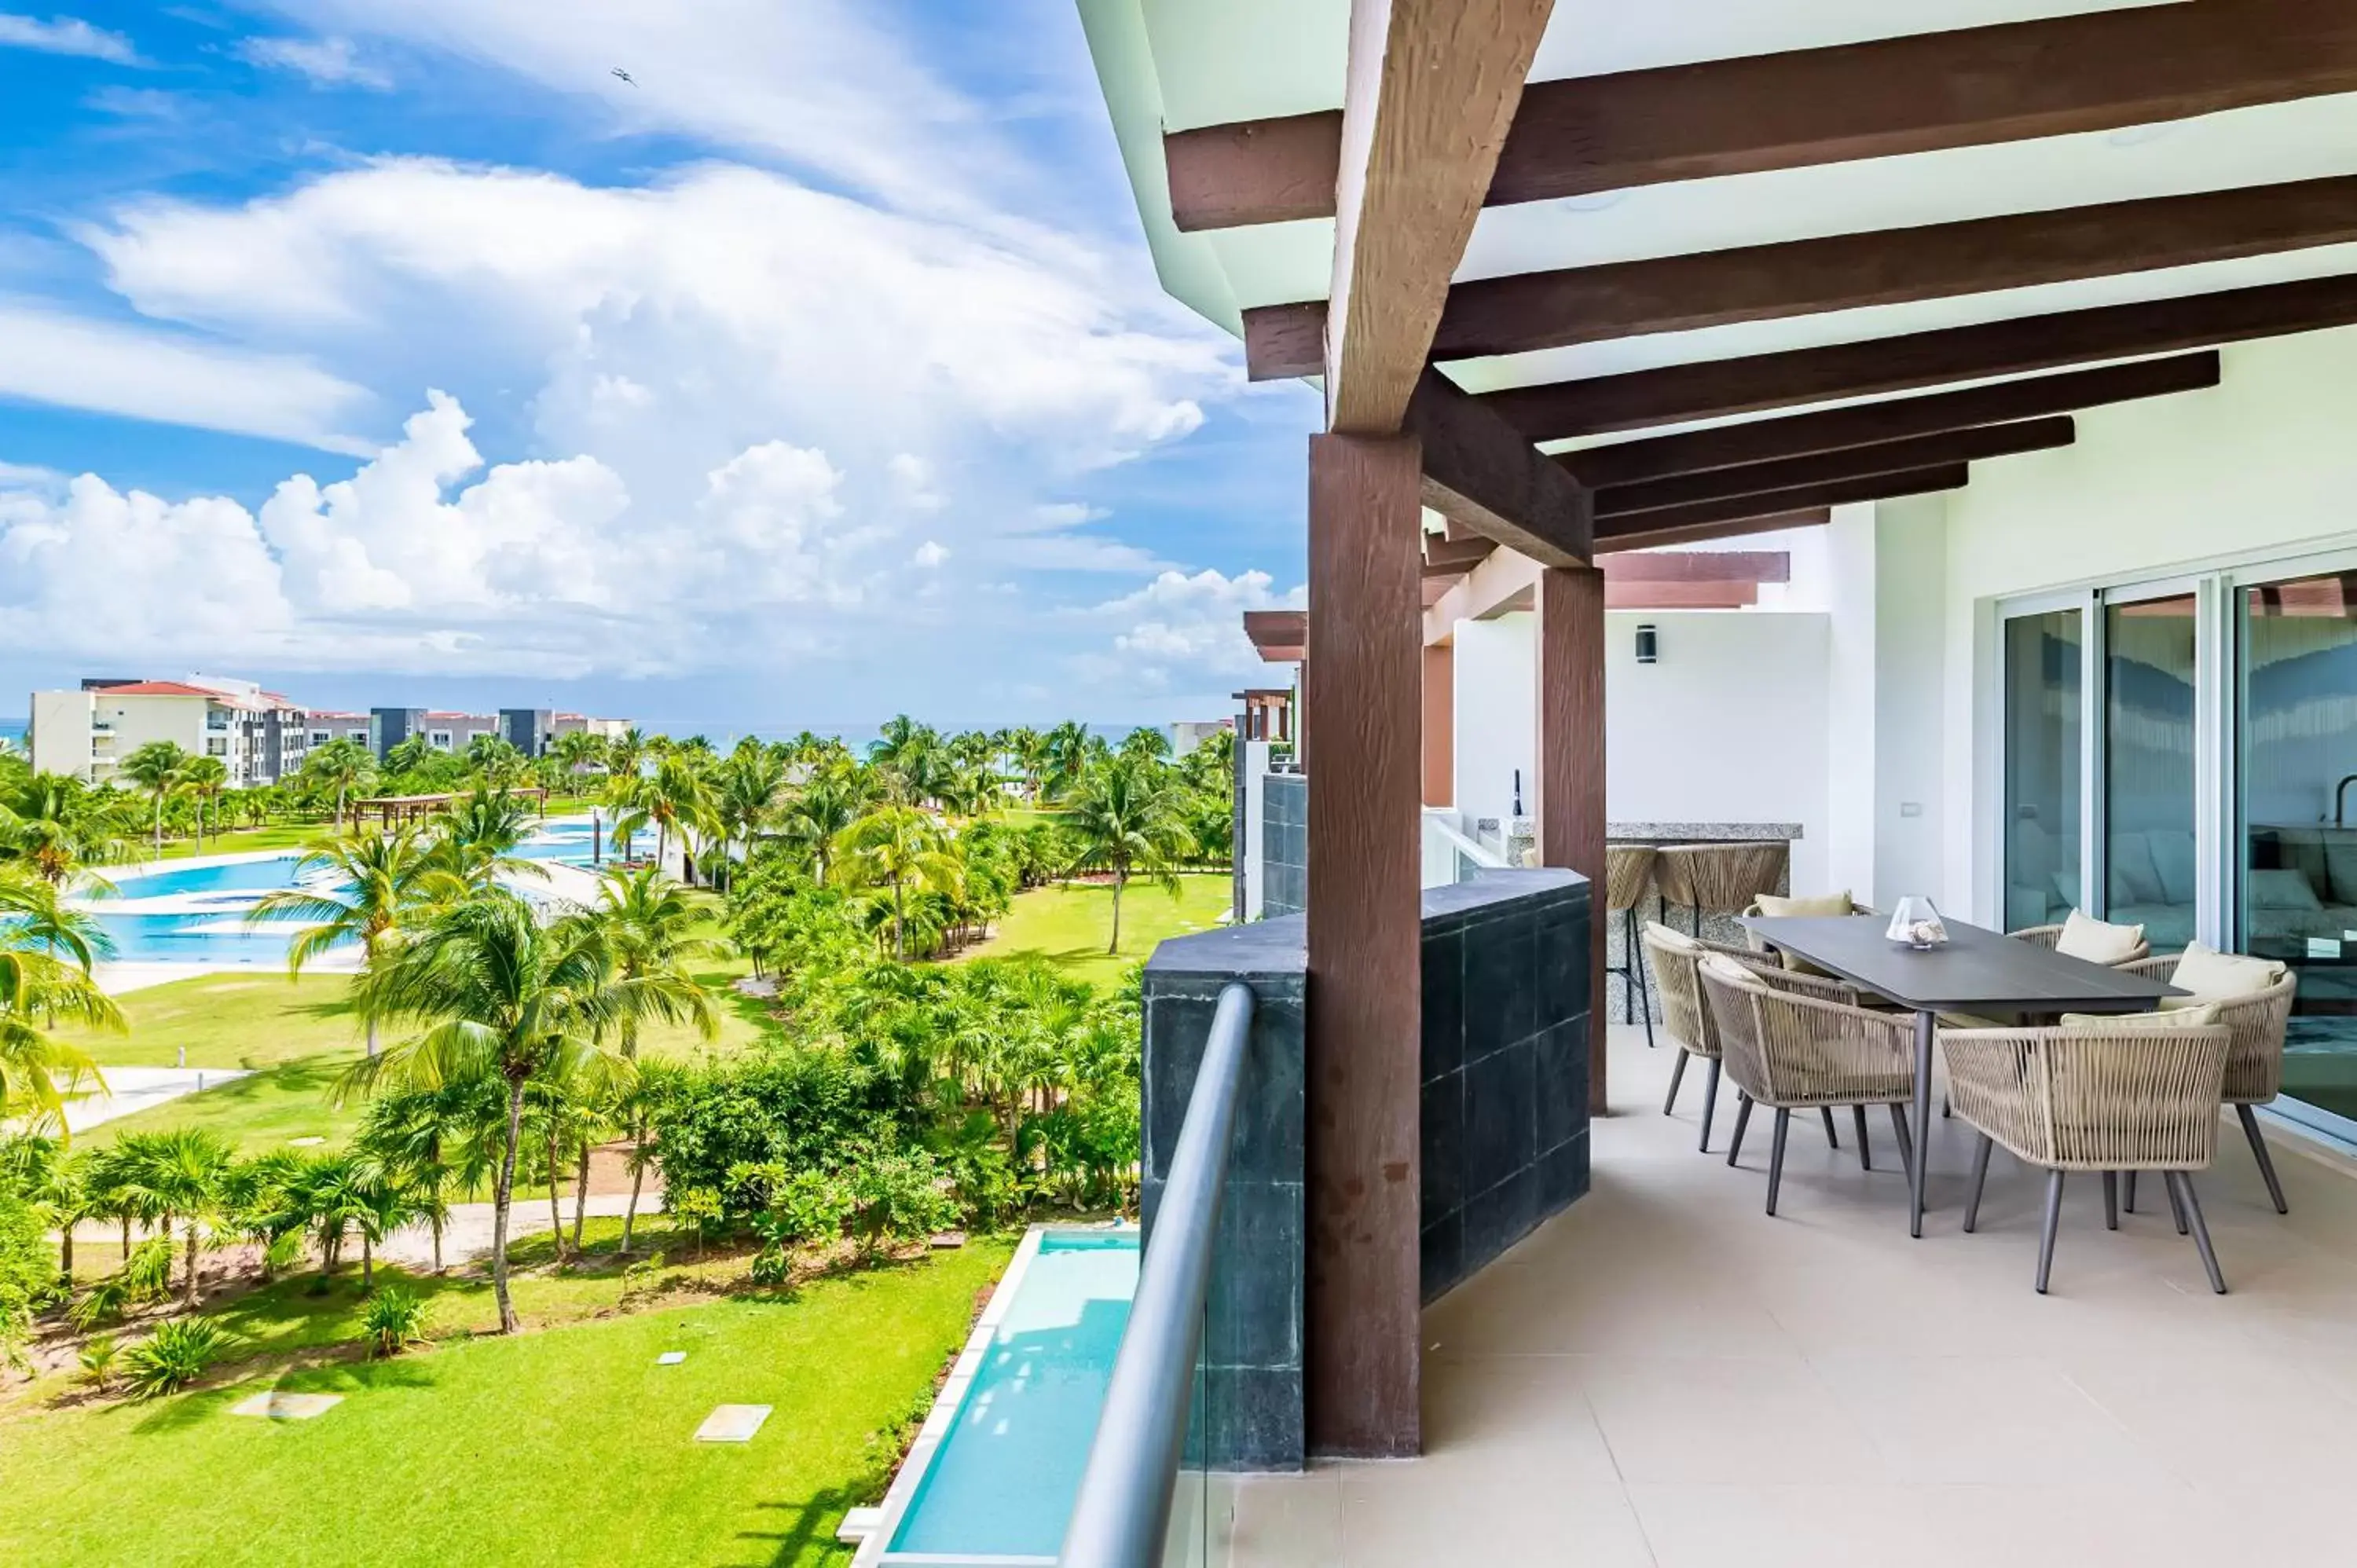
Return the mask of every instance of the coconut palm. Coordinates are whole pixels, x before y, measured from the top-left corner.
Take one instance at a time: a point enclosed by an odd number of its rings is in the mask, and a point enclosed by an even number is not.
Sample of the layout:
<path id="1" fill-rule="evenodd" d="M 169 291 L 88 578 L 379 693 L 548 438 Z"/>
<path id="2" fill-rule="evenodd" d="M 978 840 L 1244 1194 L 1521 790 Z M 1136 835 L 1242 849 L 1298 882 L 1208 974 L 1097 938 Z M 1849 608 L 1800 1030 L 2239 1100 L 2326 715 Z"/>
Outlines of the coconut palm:
<path id="1" fill-rule="evenodd" d="M 791 799 L 780 825 L 783 837 L 811 855 L 813 879 L 823 884 L 828 879 L 834 844 L 837 837 L 861 815 L 867 799 L 860 776 L 849 766 L 822 767 Z"/>
<path id="2" fill-rule="evenodd" d="M 692 1019 L 697 1006 L 691 991 L 668 975 L 624 979 L 606 935 L 594 921 L 571 918 L 543 925 L 520 897 L 496 890 L 438 912 L 358 984 L 357 1000 L 363 1016 L 423 1024 L 422 1033 L 350 1069 L 342 1086 L 345 1090 L 425 1089 L 493 1082 L 506 1096 L 504 1128 L 493 1185 L 493 1282 L 502 1333 L 518 1326 L 509 1286 L 507 1243 L 526 1093 L 536 1082 L 578 1076 L 608 1050 L 625 1019 Z M 616 1081 L 627 1077 L 630 1065 L 617 1055 L 608 1074 Z"/>
<path id="3" fill-rule="evenodd" d="M 545 877 L 545 867 L 513 854 L 532 832 L 533 808 L 504 788 L 477 790 L 454 800 L 433 818 L 436 836 L 428 855 L 441 869 L 462 883 L 478 890 L 490 887 L 499 878 L 523 875 Z"/>
<path id="4" fill-rule="evenodd" d="M 91 979 L 92 960 L 112 952 L 111 941 L 90 916 L 64 907 L 53 885 L 0 866 L 0 1120 L 28 1111 L 37 1122 L 54 1122 L 62 1135 L 64 1101 L 87 1079 L 103 1091 L 103 1079 L 90 1056 L 60 1040 L 50 1031 L 60 1021 L 119 1032 L 125 1026 L 120 1010 Z"/>
<path id="5" fill-rule="evenodd" d="M 905 961 L 907 952 L 908 896 L 911 890 L 955 892 L 963 882 L 963 869 L 942 827 L 932 817 L 910 805 L 887 804 L 859 818 L 839 834 L 834 844 L 840 873 L 866 886 L 889 887 L 895 958 Z"/>
<path id="6" fill-rule="evenodd" d="M 1119 953 L 1122 897 L 1132 875 L 1146 875 L 1177 894 L 1176 865 L 1195 848 L 1185 823 L 1189 801 L 1171 768 L 1149 757 L 1120 755 L 1089 767 L 1070 794 L 1060 817 L 1080 845 L 1083 864 L 1104 866 L 1113 874 L 1112 928 L 1107 954 Z"/>
<path id="7" fill-rule="evenodd" d="M 714 820 L 720 838 L 724 860 L 732 846 L 741 845 L 748 860 L 758 833 L 773 822 L 785 792 L 788 766 L 768 749 L 748 740 L 717 768 L 712 804 Z"/>
<path id="8" fill-rule="evenodd" d="M 578 776 L 604 767 L 607 761 L 607 746 L 601 737 L 586 730 L 572 730 L 557 735 L 551 743 L 550 754 L 565 770 L 568 775 Z"/>
<path id="9" fill-rule="evenodd" d="M 710 832 L 716 818 L 711 780 L 696 764 L 694 753 L 676 749 L 661 758 L 652 776 L 628 781 L 617 779 L 617 784 L 633 783 L 618 803 L 614 832 L 624 843 L 651 824 L 658 833 L 657 866 L 665 860 L 670 838 L 676 833 L 683 842 L 683 858 L 693 854 L 696 835 Z"/>
<path id="10" fill-rule="evenodd" d="M 127 827 L 119 810 L 127 799 L 111 789 L 96 789 L 70 776 L 27 771 L 0 778 L 0 862 L 22 863 L 55 887 L 62 886 L 86 868 L 124 859 Z"/>
<path id="11" fill-rule="evenodd" d="M 317 788 L 334 793 L 334 824 L 339 832 L 344 829 L 347 800 L 353 791 L 368 787 L 377 775 L 376 760 L 366 746 L 347 736 L 336 738 L 307 753 L 302 772 Z"/>
<path id="12" fill-rule="evenodd" d="M 296 863 L 297 886 L 268 893 L 246 915 L 249 924 L 299 920 L 307 926 L 289 942 L 289 972 L 298 972 L 310 961 L 334 950 L 358 943 L 365 971 L 377 967 L 404 925 L 436 905 L 464 895 L 462 880 L 436 858 L 414 828 L 404 828 L 381 835 L 366 833 L 337 837 L 313 847 Z M 371 1016 L 367 1025 L 366 1054 L 372 1058 L 378 1052 L 378 1021 Z"/>
<path id="13" fill-rule="evenodd" d="M 149 792 L 153 802 L 153 839 L 155 854 L 159 860 L 162 854 L 164 810 L 168 798 L 181 789 L 188 779 L 187 768 L 195 758 L 174 740 L 156 740 L 144 743 L 124 758 L 117 770 L 119 775 Z"/>
<path id="14" fill-rule="evenodd" d="M 183 787 L 196 803 L 196 837 L 198 848 L 201 850 L 206 830 L 207 811 L 210 804 L 217 811 L 219 800 L 229 786 L 229 774 L 226 763 L 220 757 L 206 756 L 190 758 L 183 771 Z"/>

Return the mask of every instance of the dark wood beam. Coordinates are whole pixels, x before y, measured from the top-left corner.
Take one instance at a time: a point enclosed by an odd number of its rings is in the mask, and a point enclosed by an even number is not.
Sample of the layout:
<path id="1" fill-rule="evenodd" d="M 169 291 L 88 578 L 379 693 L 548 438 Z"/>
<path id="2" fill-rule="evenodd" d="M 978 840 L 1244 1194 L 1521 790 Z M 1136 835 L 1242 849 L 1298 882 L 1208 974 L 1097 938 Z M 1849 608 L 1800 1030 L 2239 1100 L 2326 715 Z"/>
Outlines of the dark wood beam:
<path id="1" fill-rule="evenodd" d="M 1437 371 L 1426 370 L 1410 403 L 1405 427 L 1421 440 L 1425 475 L 1423 504 L 1461 526 L 1550 566 L 1583 563 L 1587 559 L 1593 516 L 1593 496 L 1559 464 L 1535 450 L 1527 437 Z"/>
<path id="2" fill-rule="evenodd" d="M 1317 364 L 1324 375 L 1329 431 L 1383 435 L 1398 431 L 1428 353 L 1452 275 L 1464 253 L 1554 0 L 1351 0 L 1344 106 L 1341 118 L 1329 319 L 1321 328 Z"/>
<path id="3" fill-rule="evenodd" d="M 1524 93 L 1484 199 L 1492 207 L 1663 183 L 2155 124 L 2266 103 L 2357 91 L 2357 13 L 2338 0 L 2202 0 L 1530 84 Z M 1164 139 L 1175 220 L 1184 231 L 1332 216 L 1343 117 L 1333 111 L 1176 133 Z"/>
<path id="4" fill-rule="evenodd" d="M 1621 486 L 1749 464 L 1764 463 L 1994 424 L 2011 422 L 2215 386 L 2221 380 L 2221 357 L 2212 351 L 2001 382 L 1953 392 L 1859 405 L 1598 446 L 1559 455 L 1557 459 L 1590 488 Z"/>
<path id="5" fill-rule="evenodd" d="M 1646 551 L 1672 544 L 1685 544 L 1826 524 L 1831 521 L 1831 507 L 1821 506 L 1770 514 L 1736 518 L 1715 523 L 1697 523 L 1655 532 L 1641 532 L 1598 542 L 1598 559 L 1600 566 L 1623 557 L 1620 553 Z"/>
<path id="6" fill-rule="evenodd" d="M 1690 330 L 2179 267 L 2357 242 L 2357 177 L 2343 177 L 2018 214 L 1501 277 L 1451 287 L 1430 348 L 1433 360 L 1445 360 L 1536 351 L 1620 338 Z M 1259 380 L 1316 374 L 1323 360 L 1325 306 L 1313 302 L 1245 311 L 1243 324 L 1249 374 Z"/>
<path id="7" fill-rule="evenodd" d="M 2357 275 L 2287 283 L 2062 313 L 1801 349 L 1692 363 L 1489 393 L 1479 399 L 1533 440 L 1570 438 L 1940 385 L 2357 324 Z"/>
<path id="8" fill-rule="evenodd" d="M 1606 489 L 1597 493 L 1598 527 L 1618 526 L 1617 520 L 1692 504 L 1931 468 L 1947 465 L 2059 448 L 2075 440 L 2074 422 L 2066 415 L 2007 424 L 1988 425 L 1767 463 L 1749 465 Z"/>
<path id="9" fill-rule="evenodd" d="M 1758 583 L 1735 580 L 1706 580 L 1691 582 L 1626 581 L 1608 575 L 1606 586 L 1606 608 L 1616 610 L 1659 609 L 1727 609 L 1749 607 L 1758 603 Z M 1600 564 L 1633 558 L 1628 555 L 1607 555 Z"/>
<path id="10" fill-rule="evenodd" d="M 1306 656 L 1308 628 L 1308 611 L 1297 609 L 1243 611 L 1243 619 L 1244 632 L 1265 662 L 1300 662 Z"/>
<path id="11" fill-rule="evenodd" d="M 1605 575 L 1593 567 L 1545 570 L 1536 585 L 1534 816 L 1539 859 L 1544 865 L 1571 868 L 1587 878 L 1593 890 L 1605 886 L 1607 836 Z M 1591 903 L 1587 961 L 1588 999 L 1587 1084 L 1591 1114 L 1609 1111 L 1605 962 L 1609 923 Z"/>
<path id="12" fill-rule="evenodd" d="M 1427 566 L 1450 565 L 1468 567 L 1487 558 L 1498 547 L 1493 540 L 1479 536 L 1463 541 L 1454 541 L 1427 532 L 1422 542 L 1424 561 Z"/>
<path id="13" fill-rule="evenodd" d="M 1789 583 L 1791 554 L 1783 551 L 1749 552 L 1682 552 L 1655 554 L 1616 554 L 1600 563 L 1609 584 L 1674 584 L 1729 582 Z"/>
<path id="14" fill-rule="evenodd" d="M 1453 582 L 1466 576 L 1472 569 L 1472 564 L 1449 562 L 1435 563 L 1426 561 L 1420 568 L 1422 580 Z"/>
<path id="15" fill-rule="evenodd" d="M 1362 1456 L 1410 1456 L 1419 1450 L 1420 1302 L 1419 1247 L 1421 602 L 1416 577 L 1419 467 L 1415 439 L 1325 435 L 1310 439 L 1308 529 L 1309 635 L 1318 655 L 1304 666 L 1304 734 L 1316 747 L 1308 776 L 1305 1380 L 1308 1444 L 1315 1453 Z"/>
<path id="16" fill-rule="evenodd" d="M 1872 476 L 1702 501 L 1620 517 L 1598 525 L 1598 552 L 1727 536 L 1725 525 L 1804 510 L 1939 492 L 1965 487 L 1970 467 L 1961 463 L 1901 473 Z M 1783 524 L 1760 523 L 1759 531 Z"/>

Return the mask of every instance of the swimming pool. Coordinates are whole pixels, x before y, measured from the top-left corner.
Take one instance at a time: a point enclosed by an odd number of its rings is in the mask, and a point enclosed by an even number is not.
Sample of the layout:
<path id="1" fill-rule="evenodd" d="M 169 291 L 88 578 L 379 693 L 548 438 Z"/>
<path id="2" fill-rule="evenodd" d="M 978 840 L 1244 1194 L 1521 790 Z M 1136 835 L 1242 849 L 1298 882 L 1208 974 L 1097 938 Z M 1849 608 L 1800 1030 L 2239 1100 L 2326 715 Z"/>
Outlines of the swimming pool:
<path id="1" fill-rule="evenodd" d="M 880 1563 L 1052 1563 L 1059 1552 L 1093 1437 L 1137 1281 L 1141 1249 L 1138 1231 L 1042 1228 L 1028 1239 L 971 1339 L 886 1504 L 887 1541 L 879 1555 L 860 1560 Z"/>
<path id="2" fill-rule="evenodd" d="M 333 879 L 323 871 L 298 877 L 299 850 L 217 864 L 125 870 L 113 875 L 114 893 L 77 901 L 111 937 L 119 961 L 191 963 L 215 967 L 284 965 L 291 940 L 303 929 L 299 921 L 247 926 L 246 914 L 264 895 L 312 883 L 328 891 Z M 543 823 L 517 852 L 519 858 L 588 867 L 591 854 L 590 818 L 565 818 Z"/>

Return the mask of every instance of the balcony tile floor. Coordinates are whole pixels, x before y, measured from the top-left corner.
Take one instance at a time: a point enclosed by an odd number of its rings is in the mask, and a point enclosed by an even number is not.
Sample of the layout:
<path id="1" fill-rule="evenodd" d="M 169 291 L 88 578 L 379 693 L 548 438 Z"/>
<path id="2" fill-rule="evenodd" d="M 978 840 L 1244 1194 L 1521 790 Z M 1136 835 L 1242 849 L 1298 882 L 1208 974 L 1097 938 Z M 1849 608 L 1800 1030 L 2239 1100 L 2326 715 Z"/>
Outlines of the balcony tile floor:
<path id="1" fill-rule="evenodd" d="M 1734 1095 L 1725 1090 L 1708 1159 L 1695 1151 L 1702 1075 L 1690 1071 L 1677 1116 L 1660 1113 L 1672 1053 L 1613 1029 L 1613 1116 L 1596 1124 L 1593 1194 L 1426 1313 L 1425 1457 L 1409 1463 L 1340 1465 L 1237 1483 L 1230 1543 L 1234 1568 L 1391 1568 L 1441 1563 L 1947 1568 L 2357 1562 L 2357 1509 L 2342 1491 L 2357 1445 L 2357 1168 L 2280 1131 L 2271 1139 L 2293 1214 L 2274 1215 L 2240 1134 L 2229 1124 L 2200 1192 L 2233 1294 L 2214 1297 L 2153 1180 L 2117 1234 L 2104 1231 L 2097 1182 L 2072 1184 L 2049 1297 L 2031 1290 L 2043 1176 L 1997 1155 L 1977 1235 L 1959 1230 L 1970 1139 L 1960 1122 L 1935 1123 L 1926 1237 L 1910 1241 L 1888 1115 L 1871 1121 L 1876 1171 L 1861 1173 L 1845 1115 L 1839 1154 L 1796 1115 L 1778 1219 L 1762 1214 L 1769 1126 L 1756 1115 L 1738 1169 L 1724 1163 Z"/>

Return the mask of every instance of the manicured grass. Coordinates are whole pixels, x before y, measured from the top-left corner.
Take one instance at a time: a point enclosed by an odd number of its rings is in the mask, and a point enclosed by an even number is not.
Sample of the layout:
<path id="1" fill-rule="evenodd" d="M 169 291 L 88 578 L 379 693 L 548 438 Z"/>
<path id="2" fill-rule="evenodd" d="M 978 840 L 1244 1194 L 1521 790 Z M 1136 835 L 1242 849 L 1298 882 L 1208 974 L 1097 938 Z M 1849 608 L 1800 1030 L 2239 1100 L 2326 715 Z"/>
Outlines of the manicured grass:
<path id="1" fill-rule="evenodd" d="M 1232 883 L 1226 873 L 1181 875 L 1177 897 L 1148 881 L 1133 881 L 1123 897 L 1122 951 L 1110 957 L 1105 950 L 1111 929 L 1112 889 L 1108 884 L 1063 883 L 1019 894 L 990 939 L 967 950 L 963 958 L 1004 958 L 1030 952 L 1045 957 L 1069 974 L 1100 985 L 1117 984 L 1129 967 L 1143 961 L 1165 938 L 1209 929 L 1230 905 Z"/>
<path id="2" fill-rule="evenodd" d="M 339 1141 L 359 1121 L 359 1104 L 331 1107 L 328 1091 L 335 1076 L 362 1053 L 364 1032 L 348 1006 L 349 975 L 307 973 L 289 979 L 282 970 L 267 970 L 201 977 L 135 992 L 121 999 L 129 1033 L 60 1032 L 105 1066 L 178 1066 L 177 1051 L 185 1047 L 189 1069 L 246 1069 L 255 1075 L 165 1103 L 91 1130 L 88 1141 L 99 1146 L 124 1133 L 194 1124 L 210 1127 L 247 1155 L 286 1146 L 291 1139 L 316 1136 Z M 640 1051 L 649 1057 L 687 1059 L 705 1051 L 723 1054 L 746 1047 L 765 1032 L 765 1005 L 728 990 L 728 982 L 750 969 L 746 961 L 726 954 L 697 965 L 698 975 L 712 988 L 721 1033 L 709 1044 L 683 1025 L 652 1025 L 641 1036 Z"/>
<path id="3" fill-rule="evenodd" d="M 0 1423 L 0 1561 L 30 1568 L 90 1563 L 239 1565 L 329 1562 L 351 1565 L 656 1563 L 813 1565 L 847 1562 L 832 1531 L 877 1478 L 870 1437 L 910 1413 L 966 1332 L 978 1293 L 1003 1269 L 1009 1245 L 995 1240 L 905 1265 L 815 1282 L 792 1291 L 587 1322 L 518 1337 L 466 1339 L 384 1362 L 316 1361 L 157 1402 L 43 1412 Z M 227 1416 L 230 1404 L 268 1387 L 342 1393 L 345 1402 L 315 1421 L 281 1423 Z M 763 1430 L 746 1446 L 696 1444 L 690 1434 L 723 1402 L 773 1404 Z M 268 1309 L 257 1305 L 241 1330 L 268 1330 Z M 436 1317 L 476 1285 L 439 1293 Z M 686 1350 L 683 1366 L 653 1365 L 666 1349 Z"/>
<path id="4" fill-rule="evenodd" d="M 166 860 L 304 847 L 332 832 L 332 824 L 327 822 L 274 823 L 258 828 L 234 830 L 207 834 L 200 847 L 193 838 L 166 838 L 162 856 Z M 147 860 L 154 856 L 152 838 L 142 838 L 132 852 L 135 860 Z"/>

